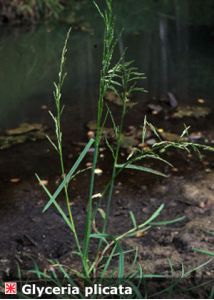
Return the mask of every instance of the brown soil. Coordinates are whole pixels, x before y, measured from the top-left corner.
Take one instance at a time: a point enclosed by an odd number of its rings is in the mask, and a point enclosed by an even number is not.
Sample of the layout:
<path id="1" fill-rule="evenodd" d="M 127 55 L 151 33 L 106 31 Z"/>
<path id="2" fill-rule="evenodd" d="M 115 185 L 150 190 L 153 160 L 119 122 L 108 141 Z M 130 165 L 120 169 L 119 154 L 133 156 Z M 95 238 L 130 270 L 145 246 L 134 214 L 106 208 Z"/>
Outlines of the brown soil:
<path id="1" fill-rule="evenodd" d="M 169 226 L 153 228 L 143 236 L 127 239 L 124 243 L 124 248 L 139 247 L 141 263 L 145 273 L 161 274 L 169 273 L 169 260 L 170 258 L 178 275 L 181 271 L 182 262 L 187 270 L 197 266 L 210 258 L 195 252 L 191 248 L 199 248 L 214 251 L 214 221 L 213 217 L 214 209 L 214 158 L 209 154 L 201 161 L 196 158 L 189 158 L 178 153 L 168 157 L 174 164 L 175 168 L 164 170 L 172 175 L 164 180 L 157 177 L 136 172 L 125 172 L 118 179 L 114 193 L 110 231 L 115 234 L 122 233 L 131 226 L 129 215 L 131 209 L 139 222 L 146 220 L 163 202 L 166 206 L 158 220 L 167 220 L 183 216 L 187 217 L 183 221 Z M 60 179 L 57 168 L 58 168 L 57 158 L 46 141 L 38 141 L 34 143 L 30 142 L 1 151 L 0 171 L 0 182 L 1 192 L 0 203 L 1 207 L 0 212 L 0 279 L 13 278 L 17 276 L 17 266 L 26 271 L 34 268 L 34 260 L 43 269 L 49 267 L 48 259 L 56 259 L 67 264 L 75 265 L 71 252 L 75 248 L 69 231 L 54 208 L 49 209 L 46 213 L 42 214 L 42 209 L 47 201 L 47 197 L 33 174 L 38 171 L 41 178 L 47 181 L 51 191 L 55 190 Z M 81 238 L 84 227 L 85 210 L 88 192 L 89 173 L 84 173 L 80 178 L 74 181 L 71 187 L 71 198 L 75 220 L 78 225 L 78 230 Z M 101 192 L 100 188 L 107 180 L 110 174 L 108 153 L 104 151 L 104 155 L 99 166 L 104 170 L 103 175 L 98 177 L 97 192 Z M 71 142 L 68 134 L 65 139 L 66 166 L 71 166 L 80 147 L 73 144 L 70 148 Z M 214 265 L 213 262 L 196 272 L 198 276 L 213 278 L 214 274 Z M 91 160 L 91 154 L 89 154 L 83 164 Z M 211 135 L 212 131 L 208 130 L 206 136 Z"/>

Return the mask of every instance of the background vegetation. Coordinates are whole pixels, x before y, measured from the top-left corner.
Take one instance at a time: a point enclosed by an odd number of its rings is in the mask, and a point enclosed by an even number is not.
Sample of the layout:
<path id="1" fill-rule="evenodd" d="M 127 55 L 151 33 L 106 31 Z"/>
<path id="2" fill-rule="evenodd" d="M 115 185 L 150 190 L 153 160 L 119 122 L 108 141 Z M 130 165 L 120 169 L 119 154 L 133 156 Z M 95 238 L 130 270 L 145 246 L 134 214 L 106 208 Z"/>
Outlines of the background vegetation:
<path id="1" fill-rule="evenodd" d="M 211 0 L 206 0 L 202 1 L 198 0 L 134 0 L 115 0 L 114 3 L 117 12 L 124 15 L 127 18 L 132 19 L 133 27 L 143 23 L 147 27 L 152 25 L 151 20 L 152 18 L 154 23 L 157 19 L 157 15 L 162 14 L 172 19 L 181 11 L 181 8 L 185 7 L 187 12 L 188 12 L 187 17 L 188 24 L 194 26 L 207 26 L 212 28 L 214 24 L 214 2 Z M 2 23 L 10 22 L 13 23 L 19 23 L 23 24 L 27 22 L 32 23 L 48 20 L 58 19 L 62 21 L 73 21 L 73 13 L 82 9 L 83 11 L 87 6 L 92 4 L 92 1 L 88 0 L 29 0 L 2 0 L 0 3 L 0 15 Z"/>

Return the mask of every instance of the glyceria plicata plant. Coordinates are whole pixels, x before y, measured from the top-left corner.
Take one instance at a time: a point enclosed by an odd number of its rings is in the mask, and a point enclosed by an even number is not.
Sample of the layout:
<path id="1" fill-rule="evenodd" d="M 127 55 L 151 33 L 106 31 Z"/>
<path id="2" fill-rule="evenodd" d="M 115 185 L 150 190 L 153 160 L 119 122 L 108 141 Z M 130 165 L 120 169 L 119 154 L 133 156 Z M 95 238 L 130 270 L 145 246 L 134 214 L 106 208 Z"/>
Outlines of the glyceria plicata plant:
<path id="1" fill-rule="evenodd" d="M 106 12 L 102 13 L 98 6 L 95 4 L 100 14 L 103 19 L 105 26 L 103 52 L 102 67 L 100 75 L 99 96 L 98 103 L 96 133 L 94 151 L 93 163 L 91 173 L 90 185 L 89 190 L 89 198 L 87 212 L 85 232 L 84 242 L 83 249 L 84 260 L 88 262 L 88 253 L 89 243 L 92 225 L 93 219 L 92 221 L 93 215 L 93 202 L 92 198 L 94 191 L 95 171 L 97 163 L 99 152 L 99 148 L 102 135 L 102 131 L 103 107 L 104 97 L 110 85 L 111 79 L 106 79 L 111 65 L 112 58 L 116 44 L 114 37 L 114 23 L 112 9 L 111 0 L 106 0 L 107 7 Z M 85 269 L 87 275 L 89 269 Z"/>
<path id="2" fill-rule="evenodd" d="M 207 150 L 214 150 L 210 147 L 194 144 L 182 140 L 183 136 L 189 132 L 187 127 L 182 134 L 180 141 L 176 142 L 162 141 L 156 129 L 145 117 L 142 132 L 142 142 L 143 144 L 148 126 L 160 140 L 157 144 L 156 142 L 151 149 L 146 151 L 134 148 L 127 158 L 125 162 L 120 162 L 119 157 L 125 117 L 127 112 L 127 107 L 133 93 L 138 92 L 144 92 L 144 89 L 138 86 L 139 82 L 144 78 L 144 74 L 139 72 L 133 65 L 133 62 L 125 62 L 125 53 L 112 68 L 112 59 L 118 39 L 115 37 L 114 20 L 112 9 L 112 0 L 106 0 L 106 9 L 103 13 L 96 3 L 95 5 L 99 13 L 103 20 L 105 28 L 102 66 L 100 76 L 96 131 L 95 139 L 90 139 L 73 166 L 66 175 L 65 170 L 62 145 L 61 118 L 63 110 L 63 106 L 61 102 L 63 84 L 66 76 L 64 70 L 64 66 L 66 61 L 67 47 L 70 31 L 68 32 L 63 49 L 60 64 L 60 68 L 58 76 L 58 82 L 54 84 L 54 97 L 56 110 L 56 114 L 50 113 L 55 125 L 55 129 L 56 143 L 49 136 L 48 139 L 58 154 L 62 177 L 62 182 L 52 195 L 37 175 L 38 180 L 49 197 L 49 202 L 45 205 L 43 213 L 53 204 L 62 217 L 64 221 L 69 227 L 74 238 L 77 252 L 82 268 L 82 272 L 71 270 L 76 274 L 81 278 L 85 280 L 92 280 L 99 277 L 101 282 L 108 276 L 116 276 L 120 279 L 123 278 L 136 278 L 141 279 L 146 276 L 143 272 L 142 267 L 138 261 L 138 253 L 137 249 L 131 250 L 135 253 L 132 266 L 127 274 L 125 274 L 125 254 L 131 252 L 123 250 L 121 243 L 125 238 L 135 236 L 138 231 L 144 232 L 156 226 L 168 225 L 185 219 L 183 217 L 167 221 L 155 221 L 165 206 L 161 205 L 150 217 L 139 225 L 131 211 L 130 216 L 133 226 L 130 230 L 114 237 L 108 233 L 108 226 L 115 182 L 118 175 L 125 169 L 129 169 L 151 173 L 160 176 L 167 176 L 161 172 L 138 164 L 148 158 L 158 160 L 164 163 L 171 165 L 170 163 L 162 158 L 160 154 L 170 148 L 176 148 L 187 151 L 193 150 L 199 152 L 200 148 Z M 103 136 L 104 127 L 108 117 L 113 124 L 115 139 L 113 144 L 105 137 L 106 143 L 112 155 L 113 160 L 111 177 L 102 194 L 101 202 L 107 194 L 106 210 L 102 213 L 103 221 L 103 227 L 92 232 L 93 224 L 96 224 L 96 215 L 99 210 L 99 203 L 94 209 L 93 200 L 95 181 L 95 172 L 97 165 L 101 140 Z M 85 229 L 83 242 L 78 238 L 77 226 L 73 217 L 68 187 L 71 180 L 80 173 L 87 170 L 78 170 L 80 164 L 92 146 L 94 147 L 89 190 L 88 203 L 86 213 Z M 122 104 L 120 121 L 117 125 L 110 107 L 104 105 L 104 99 L 105 95 L 108 90 L 112 90 L 120 97 Z M 91 239 L 97 239 L 100 241 L 93 257 L 89 257 L 89 248 Z M 71 272 L 56 262 L 55 264 L 64 277 L 72 281 Z M 57 198 L 62 191 L 64 191 L 67 212 L 65 212 L 57 201 Z M 115 259 L 118 259 L 118 268 L 115 274 Z M 42 276 L 43 273 L 37 269 L 36 273 Z M 155 276 L 153 273 L 147 276 Z M 136 287 L 133 287 L 137 292 Z"/>
<path id="3" fill-rule="evenodd" d="M 53 84 L 55 88 L 54 97 L 56 109 L 56 117 L 50 112 L 51 117 L 54 121 L 55 127 L 56 143 L 52 141 L 50 137 L 47 138 L 58 154 L 60 163 L 63 180 L 59 187 L 53 195 L 49 192 L 40 179 L 37 174 L 37 177 L 50 199 L 43 211 L 44 212 L 53 204 L 54 204 L 66 223 L 70 228 L 74 236 L 78 252 L 82 260 L 83 271 L 87 279 L 92 271 L 96 273 L 93 268 L 98 266 L 97 261 L 91 264 L 88 257 L 88 250 L 90 238 L 102 238 L 107 235 L 104 234 L 107 228 L 109 213 L 117 166 L 120 147 L 121 136 L 123 129 L 123 123 L 126 112 L 127 105 L 129 95 L 133 92 L 141 89 L 136 87 L 136 81 L 142 78 L 142 74 L 136 72 L 135 68 L 129 67 L 131 63 L 125 63 L 122 57 L 119 62 L 111 69 L 111 62 L 113 54 L 117 41 L 114 36 L 114 23 L 112 9 L 111 0 L 107 0 L 107 9 L 103 14 L 96 4 L 96 6 L 104 21 L 105 29 L 104 45 L 102 67 L 100 78 L 100 82 L 97 119 L 97 128 L 95 140 L 91 139 L 88 143 L 69 173 L 65 176 L 65 171 L 62 147 L 61 116 L 63 111 L 61 102 L 62 88 L 66 75 L 63 70 L 66 59 L 67 48 L 67 44 L 70 33 L 70 29 L 67 35 L 63 49 L 60 64 L 60 68 L 58 76 L 58 83 Z M 95 173 L 99 152 L 99 148 L 106 117 L 109 114 L 113 123 L 115 124 L 113 117 L 109 107 L 103 121 L 104 107 L 104 97 L 108 89 L 112 89 L 116 92 L 116 86 L 120 86 L 123 106 L 120 125 L 117 129 L 115 125 L 116 145 L 112 175 L 107 204 L 107 211 L 104 223 L 103 235 L 98 233 L 95 235 L 91 234 L 92 224 L 94 219 L 93 208 L 93 201 Z M 94 145 L 94 150 L 93 163 L 91 173 L 91 179 L 89 191 L 89 198 L 87 211 L 83 245 L 80 244 L 72 213 L 68 191 L 68 184 L 71 179 L 76 176 L 75 171 L 93 143 Z M 64 188 L 64 191 L 69 219 L 56 200 L 57 197 Z M 119 241 L 122 237 L 118 237 L 115 241 Z M 106 252 L 106 246 L 103 251 Z M 158 209 L 157 215 L 160 213 Z"/>

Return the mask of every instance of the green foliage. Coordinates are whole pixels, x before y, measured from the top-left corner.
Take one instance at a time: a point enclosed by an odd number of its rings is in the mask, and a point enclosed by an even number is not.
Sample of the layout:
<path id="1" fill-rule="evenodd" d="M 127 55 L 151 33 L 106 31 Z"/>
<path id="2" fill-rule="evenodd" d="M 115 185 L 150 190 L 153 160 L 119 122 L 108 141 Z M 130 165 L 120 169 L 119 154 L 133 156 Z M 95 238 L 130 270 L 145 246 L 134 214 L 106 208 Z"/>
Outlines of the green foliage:
<path id="1" fill-rule="evenodd" d="M 201 249 L 193 248 L 193 251 L 203 254 L 210 256 L 214 256 L 214 252 L 206 250 Z"/>
<path id="2" fill-rule="evenodd" d="M 58 19 L 64 8 L 60 2 L 60 0 L 38 0 L 40 1 L 36 1 L 37 9 L 38 10 L 40 15 L 47 18 L 48 17 L 53 17 L 57 19 Z"/>
<path id="3" fill-rule="evenodd" d="M 178 13 L 185 23 L 186 21 L 189 25 L 198 26 L 213 26 L 214 14 L 214 5 L 213 0 L 177 0 L 173 1 L 169 0 L 160 0 L 156 1 L 146 0 L 118 0 L 113 2 L 114 8 L 117 14 L 120 25 L 128 31 L 149 30 L 156 27 L 159 21 L 160 15 L 164 16 L 170 20 L 175 20 Z M 2 12 L 6 15 L 9 20 L 18 19 L 22 22 L 34 22 L 43 19 L 57 19 L 72 16 L 71 19 L 73 19 L 73 14 L 75 5 L 85 14 L 84 18 L 87 18 L 91 10 L 91 5 L 92 1 L 76 1 L 72 0 L 68 1 L 54 0 L 16 0 L 12 1 L 6 0 L 1 5 Z"/>
<path id="4" fill-rule="evenodd" d="M 177 0 L 173 1 L 169 0 L 160 0 L 156 1 L 146 0 L 118 0 L 114 2 L 115 7 L 115 11 L 116 11 L 121 25 L 125 27 L 128 23 L 130 27 L 125 29 L 129 31 L 150 30 L 156 28 L 159 22 L 159 17 L 162 16 L 166 17 L 170 22 L 175 22 L 178 17 L 178 21 L 192 26 L 213 26 L 214 22 L 214 4 L 213 0 Z M 132 8 L 130 11 L 130 6 Z"/>
<path id="5" fill-rule="evenodd" d="M 148 219 L 138 223 L 131 211 L 130 215 L 133 227 L 121 234 L 110 235 L 108 231 L 108 225 L 111 212 L 111 205 L 115 183 L 118 176 L 121 172 L 127 169 L 150 173 L 160 176 L 167 176 L 161 172 L 144 166 L 144 162 L 147 158 L 161 161 L 165 164 L 172 165 L 160 156 L 170 148 L 177 149 L 188 152 L 192 150 L 198 153 L 200 149 L 213 150 L 211 147 L 184 142 L 182 137 L 188 133 L 188 128 L 185 128 L 181 136 L 180 140 L 176 142 L 162 141 L 155 127 L 150 124 L 145 117 L 142 133 L 142 142 L 144 140 L 148 126 L 153 131 L 160 141 L 154 144 L 151 150 L 146 150 L 133 149 L 132 153 L 127 157 L 125 161 L 120 161 L 121 138 L 124 130 L 124 122 L 131 97 L 135 92 L 144 92 L 144 89 L 140 87 L 141 81 L 145 78 L 143 73 L 139 72 L 133 65 L 133 62 L 126 62 L 124 53 L 116 64 L 112 66 L 112 61 L 114 50 L 118 40 L 115 36 L 115 30 L 114 19 L 112 9 L 112 0 L 106 0 L 106 10 L 101 10 L 97 4 L 95 4 L 105 26 L 102 66 L 100 77 L 99 93 L 97 114 L 96 133 L 95 140 L 90 140 L 69 172 L 65 175 L 65 170 L 62 145 L 63 141 L 63 136 L 61 130 L 61 120 L 63 109 L 61 101 L 63 84 L 66 76 L 64 72 L 64 67 L 66 59 L 67 47 L 70 31 L 68 32 L 62 53 L 58 78 L 58 82 L 54 84 L 54 97 L 56 110 L 55 115 L 50 113 L 55 125 L 56 142 L 48 138 L 51 144 L 58 154 L 61 172 L 63 179 L 53 196 L 44 185 L 42 185 L 48 196 L 49 200 L 44 209 L 44 213 L 53 203 L 65 222 L 70 229 L 75 241 L 76 248 L 75 254 L 79 258 L 82 272 L 70 269 L 66 269 L 62 266 L 56 263 L 58 270 L 63 274 L 65 278 L 71 282 L 74 274 L 88 282 L 93 282 L 93 278 L 100 278 L 100 284 L 106 277 L 116 277 L 128 281 L 134 278 L 138 278 L 142 279 L 154 275 L 150 274 L 143 274 L 142 266 L 138 260 L 138 252 L 135 248 L 127 251 L 123 251 L 123 243 L 124 239 L 135 236 L 138 231 L 145 232 L 156 226 L 163 226 L 172 224 L 175 222 L 183 221 L 184 217 L 180 217 L 174 220 L 169 220 L 157 221 L 164 207 L 163 203 Z M 72 209 L 68 187 L 72 179 L 81 172 L 86 170 L 78 170 L 80 164 L 93 144 L 94 149 L 93 154 L 93 163 L 91 169 L 90 183 L 83 243 L 80 241 L 77 230 L 78 226 L 73 218 Z M 107 193 L 106 211 L 101 210 L 99 200 L 96 208 L 93 203 L 95 180 L 95 172 L 99 157 L 99 150 L 104 127 L 107 120 L 111 121 L 113 125 L 116 143 L 112 145 L 106 138 L 106 143 L 111 152 L 113 160 L 111 178 L 101 195 L 101 202 Z M 112 90 L 120 96 L 122 103 L 120 121 L 117 123 L 112 112 L 109 107 L 104 105 L 104 96 L 108 90 Z M 132 266 L 126 273 L 126 254 L 130 255 L 130 251 L 135 251 Z M 57 197 L 64 190 L 65 201 L 67 210 L 65 213 L 57 201 Z M 99 241 L 97 248 L 94 249 L 94 255 L 89 256 L 89 248 L 92 238 Z M 103 223 L 101 228 L 97 228 L 96 223 L 97 212 L 101 212 Z M 56 272 L 55 272 L 48 276 L 53 279 L 55 284 L 61 284 L 57 278 Z M 138 285 L 133 287 L 135 291 L 136 295 L 140 293 Z M 36 268 L 35 273 L 39 276 L 43 276 L 41 272 Z M 42 184 L 41 180 L 37 177 Z"/>
<path id="6" fill-rule="evenodd" d="M 8 19 L 9 20 L 18 22 L 27 22 L 32 23 L 38 21 L 42 19 L 46 19 L 53 18 L 58 19 L 64 9 L 64 6 L 62 5 L 60 0 L 15 0 L 13 1 L 5 1 L 1 5 L 3 9 L 2 10 L 4 13 L 4 17 L 5 15 Z"/>

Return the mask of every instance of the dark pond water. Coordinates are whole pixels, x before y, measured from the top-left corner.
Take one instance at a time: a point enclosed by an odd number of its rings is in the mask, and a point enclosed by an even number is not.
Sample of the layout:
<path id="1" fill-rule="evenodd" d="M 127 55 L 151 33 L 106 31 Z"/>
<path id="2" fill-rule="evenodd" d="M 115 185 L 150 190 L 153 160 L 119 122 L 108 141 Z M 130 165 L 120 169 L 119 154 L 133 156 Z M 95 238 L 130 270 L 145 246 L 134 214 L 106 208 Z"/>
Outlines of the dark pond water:
<path id="1" fill-rule="evenodd" d="M 137 65 L 147 76 L 144 86 L 149 92 L 144 98 L 159 100 L 167 95 L 167 92 L 172 92 L 176 97 L 179 103 L 194 101 L 198 98 L 204 98 L 212 103 L 212 92 L 214 87 L 213 72 L 214 68 L 213 55 L 213 37 L 204 29 L 191 29 L 178 19 L 172 19 L 161 16 L 156 17 L 156 23 L 152 18 L 143 20 L 138 12 L 138 20 L 129 18 L 125 22 L 122 18 L 122 24 L 126 29 L 116 51 L 117 55 L 127 47 L 127 55 L 129 59 L 134 59 Z M 41 25 L 34 28 L 0 28 L 0 101 L 1 105 L 0 114 L 0 129 L 15 126 L 24 121 L 30 122 L 35 121 L 42 122 L 44 114 L 40 107 L 45 105 L 51 108 L 53 82 L 57 77 L 59 59 L 66 32 L 68 27 L 61 25 Z M 82 127 L 82 123 L 95 117 L 96 111 L 97 90 L 102 48 L 102 27 L 97 16 L 93 13 L 90 17 L 91 32 L 72 32 L 69 44 L 69 50 L 67 64 L 68 77 L 65 84 L 63 99 L 69 109 L 71 126 Z"/>

